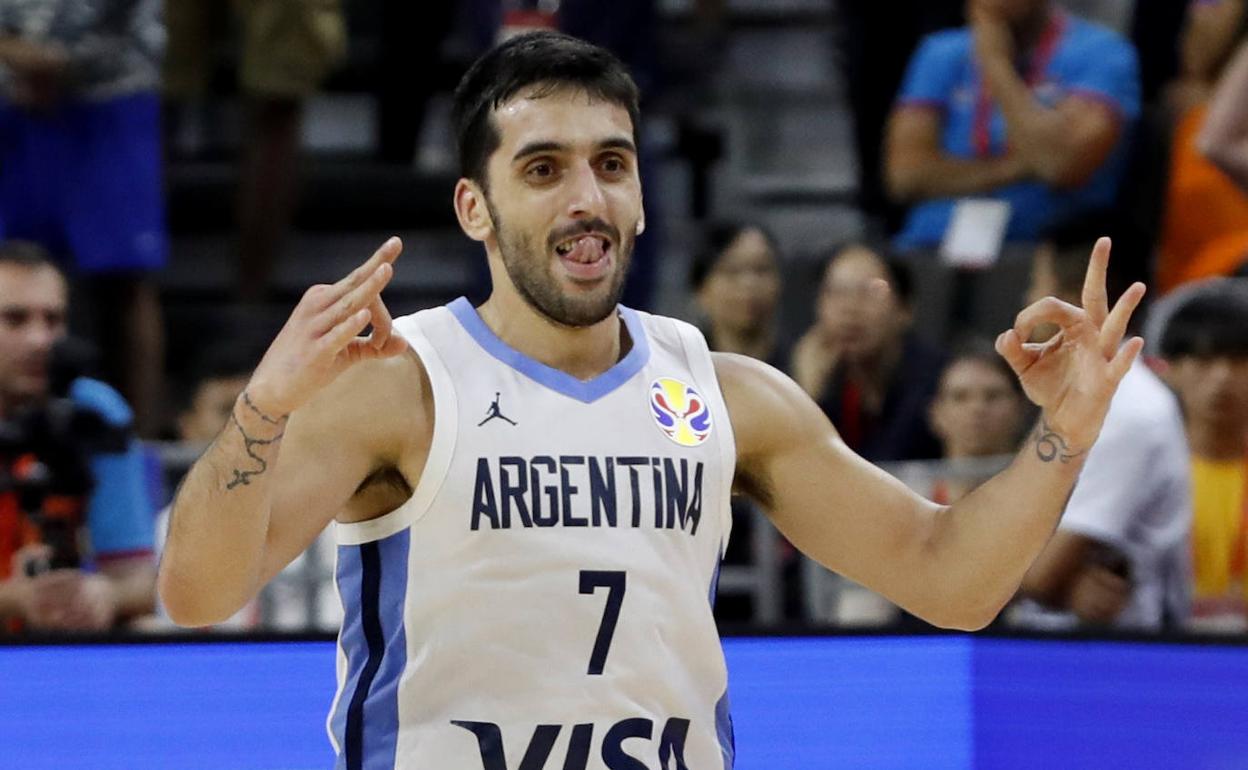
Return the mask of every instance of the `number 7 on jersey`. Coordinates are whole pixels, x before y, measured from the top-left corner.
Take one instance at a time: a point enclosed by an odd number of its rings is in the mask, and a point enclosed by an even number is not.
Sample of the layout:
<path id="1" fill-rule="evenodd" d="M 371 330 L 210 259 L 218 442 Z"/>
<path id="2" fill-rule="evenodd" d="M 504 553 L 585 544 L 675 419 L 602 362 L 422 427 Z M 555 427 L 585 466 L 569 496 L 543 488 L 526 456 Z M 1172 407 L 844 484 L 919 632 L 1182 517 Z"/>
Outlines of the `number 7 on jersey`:
<path id="1" fill-rule="evenodd" d="M 608 591 L 602 619 L 588 665 L 587 675 L 602 675 L 604 667 L 618 619 L 626 587 L 626 573 L 622 571 L 604 571 L 582 570 L 580 574 L 579 594 L 594 594 L 599 587 L 606 587 Z"/>

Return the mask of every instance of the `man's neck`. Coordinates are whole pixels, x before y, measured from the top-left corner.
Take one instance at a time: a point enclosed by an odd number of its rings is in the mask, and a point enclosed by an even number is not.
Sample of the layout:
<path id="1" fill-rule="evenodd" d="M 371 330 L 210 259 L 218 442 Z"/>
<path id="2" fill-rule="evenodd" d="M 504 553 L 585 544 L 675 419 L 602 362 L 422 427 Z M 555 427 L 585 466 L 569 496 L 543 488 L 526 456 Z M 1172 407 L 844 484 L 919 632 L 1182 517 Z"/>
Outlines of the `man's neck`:
<path id="1" fill-rule="evenodd" d="M 1196 456 L 1207 460 L 1222 461 L 1243 460 L 1248 453 L 1248 426 L 1239 426 L 1238 430 L 1229 428 L 1223 423 L 1188 420 L 1187 435 L 1192 453 Z"/>
<path id="2" fill-rule="evenodd" d="M 632 345 L 634 341 L 625 339 L 625 328 L 618 313 L 613 312 L 597 323 L 587 327 L 570 327 L 556 323 L 535 309 L 514 291 L 496 289 L 478 311 L 482 320 L 508 346 L 543 364 L 564 372 L 582 381 L 590 380 L 611 368 Z"/>
<path id="3" fill-rule="evenodd" d="M 901 359 L 904 340 L 899 338 L 886 343 L 880 350 L 868 357 L 846 362 L 846 377 L 859 387 L 871 411 L 878 411 L 881 407 L 895 371 Z"/>

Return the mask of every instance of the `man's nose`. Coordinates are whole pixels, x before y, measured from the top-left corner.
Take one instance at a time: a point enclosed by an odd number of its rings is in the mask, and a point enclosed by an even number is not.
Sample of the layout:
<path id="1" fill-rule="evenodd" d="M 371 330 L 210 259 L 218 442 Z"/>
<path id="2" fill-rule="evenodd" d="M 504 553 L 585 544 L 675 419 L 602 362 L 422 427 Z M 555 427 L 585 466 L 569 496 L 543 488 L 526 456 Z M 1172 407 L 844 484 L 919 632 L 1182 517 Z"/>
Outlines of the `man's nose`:
<path id="1" fill-rule="evenodd" d="M 605 211 L 605 197 L 598 177 L 589 163 L 575 165 L 570 174 L 569 185 L 568 215 L 576 220 L 601 216 Z"/>
<path id="2" fill-rule="evenodd" d="M 55 344 L 62 334 L 60 327 L 56 325 L 37 321 L 30 324 L 26 336 L 26 340 L 31 347 L 40 350 L 48 350 Z"/>
<path id="3" fill-rule="evenodd" d="M 1217 357 L 1211 364 L 1206 374 L 1209 380 L 1216 383 L 1221 384 L 1232 378 L 1234 368 L 1230 359 L 1223 357 Z"/>

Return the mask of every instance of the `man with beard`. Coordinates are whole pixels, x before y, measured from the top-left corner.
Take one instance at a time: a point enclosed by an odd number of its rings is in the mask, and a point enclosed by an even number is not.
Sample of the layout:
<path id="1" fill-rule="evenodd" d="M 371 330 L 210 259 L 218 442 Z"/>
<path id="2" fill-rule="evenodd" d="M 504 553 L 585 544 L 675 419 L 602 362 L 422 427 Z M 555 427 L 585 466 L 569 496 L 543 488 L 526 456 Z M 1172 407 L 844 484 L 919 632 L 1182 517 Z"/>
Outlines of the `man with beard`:
<path id="1" fill-rule="evenodd" d="M 514 38 L 479 59 L 455 93 L 462 171 L 453 199 L 461 228 L 485 247 L 494 286 L 480 308 L 463 299 L 392 322 L 380 297 L 401 247 L 392 239 L 340 283 L 310 288 L 264 356 L 216 443 L 188 473 L 175 503 L 158 586 L 171 618 L 184 625 L 210 624 L 229 616 L 335 519 L 339 546 L 337 578 L 345 609 L 338 661 L 339 689 L 328 725 L 343 767 L 568 768 L 731 767 L 733 751 L 725 668 L 710 607 L 734 489 L 752 496 L 805 553 L 937 625 L 970 629 L 986 625 L 1010 597 L 1049 536 L 1104 416 L 1111 394 L 1143 343 L 1118 344 L 1144 287 L 1134 285 L 1110 311 L 1103 285 L 1110 244 L 1101 240 L 1093 255 L 1081 308 L 1049 298 L 1026 309 L 996 343 L 1044 415 L 1014 465 L 949 508 L 923 500 L 849 451 L 816 405 L 788 378 L 760 361 L 710 351 L 694 327 L 617 305 L 636 234 L 644 228 L 636 150 L 637 89 L 617 60 L 603 50 L 557 33 L 539 32 Z M 1023 343 L 1042 321 L 1062 327 L 1061 342 L 1041 347 Z M 509 421 L 482 419 L 495 406 Z"/>

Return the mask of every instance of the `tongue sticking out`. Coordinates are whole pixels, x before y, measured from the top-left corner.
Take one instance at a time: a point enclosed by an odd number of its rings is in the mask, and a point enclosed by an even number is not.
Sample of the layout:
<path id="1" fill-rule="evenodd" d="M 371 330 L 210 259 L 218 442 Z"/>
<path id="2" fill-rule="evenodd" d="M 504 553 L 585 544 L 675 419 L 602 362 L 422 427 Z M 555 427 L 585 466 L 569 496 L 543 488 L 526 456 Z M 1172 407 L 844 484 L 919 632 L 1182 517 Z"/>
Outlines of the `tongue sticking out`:
<path id="1" fill-rule="evenodd" d="M 597 281 L 606 276 L 612 263 L 600 238 L 593 236 L 585 236 L 574 242 L 566 253 L 558 254 L 564 269 L 571 278 L 578 281 Z"/>
<path id="2" fill-rule="evenodd" d="M 604 256 L 603 242 L 597 237 L 587 235 L 574 242 L 570 250 L 560 256 L 565 260 L 584 264 L 596 262 Z"/>

